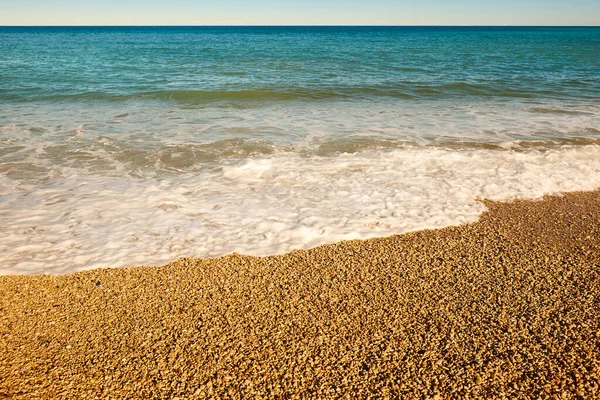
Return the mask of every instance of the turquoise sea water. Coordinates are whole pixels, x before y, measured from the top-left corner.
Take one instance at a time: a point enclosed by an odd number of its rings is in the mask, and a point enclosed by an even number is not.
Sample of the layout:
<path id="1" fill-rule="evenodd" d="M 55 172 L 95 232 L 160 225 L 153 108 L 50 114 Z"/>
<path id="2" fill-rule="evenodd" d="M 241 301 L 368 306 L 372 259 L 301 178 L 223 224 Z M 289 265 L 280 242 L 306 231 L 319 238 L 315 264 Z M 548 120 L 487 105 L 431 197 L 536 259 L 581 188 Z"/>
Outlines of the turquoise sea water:
<path id="1" fill-rule="evenodd" d="M 600 182 L 600 28 L 511 27 L 64 27 L 0 28 L 0 255 L 0 273 L 66 272 L 85 268 L 166 262 L 180 256 L 215 256 L 234 251 L 264 255 L 346 239 L 371 237 L 474 220 L 482 209 L 474 198 L 533 198 L 555 191 L 596 188 Z"/>

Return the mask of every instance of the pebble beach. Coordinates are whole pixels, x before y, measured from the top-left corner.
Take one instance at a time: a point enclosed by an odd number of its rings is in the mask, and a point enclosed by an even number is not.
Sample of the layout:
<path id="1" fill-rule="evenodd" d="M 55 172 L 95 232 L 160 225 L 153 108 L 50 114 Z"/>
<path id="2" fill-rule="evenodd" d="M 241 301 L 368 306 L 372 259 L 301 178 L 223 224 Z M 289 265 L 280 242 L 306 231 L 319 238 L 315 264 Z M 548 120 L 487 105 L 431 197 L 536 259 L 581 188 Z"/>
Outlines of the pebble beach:
<path id="1" fill-rule="evenodd" d="M 594 398 L 600 396 L 600 190 L 548 196 L 539 201 L 483 202 L 487 209 L 477 222 L 435 230 L 426 230 L 377 239 L 346 241 L 276 256 L 254 257 L 235 254 L 213 259 L 183 258 L 166 265 L 92 270 L 63 275 L 0 276 L 0 398 L 29 399 L 96 399 L 123 398 L 190 399 L 217 398 L 403 398 L 412 399 L 499 398 Z"/>

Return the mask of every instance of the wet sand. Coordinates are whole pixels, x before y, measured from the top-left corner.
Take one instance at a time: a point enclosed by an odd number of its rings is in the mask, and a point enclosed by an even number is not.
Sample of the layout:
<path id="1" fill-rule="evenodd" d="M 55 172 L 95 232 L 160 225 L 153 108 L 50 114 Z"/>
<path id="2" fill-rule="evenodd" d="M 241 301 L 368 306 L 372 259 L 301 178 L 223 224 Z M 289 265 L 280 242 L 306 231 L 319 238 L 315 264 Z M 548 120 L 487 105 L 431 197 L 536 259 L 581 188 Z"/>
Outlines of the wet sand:
<path id="1" fill-rule="evenodd" d="M 94 270 L 63 276 L 0 277 L 0 398 L 341 398 L 595 398 L 600 396 L 600 191 L 548 197 L 541 201 L 485 202 L 489 210 L 476 223 L 379 239 L 345 242 L 263 258 L 232 255 L 213 260 L 183 259 L 162 267 Z"/>

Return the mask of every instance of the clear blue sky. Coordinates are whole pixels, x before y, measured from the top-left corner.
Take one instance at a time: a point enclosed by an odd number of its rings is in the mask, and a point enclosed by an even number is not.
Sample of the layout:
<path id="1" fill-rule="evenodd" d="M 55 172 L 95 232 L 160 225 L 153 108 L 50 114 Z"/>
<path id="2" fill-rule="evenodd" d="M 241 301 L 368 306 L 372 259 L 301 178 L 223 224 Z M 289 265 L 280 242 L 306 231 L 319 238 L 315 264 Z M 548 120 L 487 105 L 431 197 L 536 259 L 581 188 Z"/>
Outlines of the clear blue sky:
<path id="1" fill-rule="evenodd" d="M 0 25 L 600 25 L 600 0 L 374 0 L 164 0 L 0 0 Z"/>

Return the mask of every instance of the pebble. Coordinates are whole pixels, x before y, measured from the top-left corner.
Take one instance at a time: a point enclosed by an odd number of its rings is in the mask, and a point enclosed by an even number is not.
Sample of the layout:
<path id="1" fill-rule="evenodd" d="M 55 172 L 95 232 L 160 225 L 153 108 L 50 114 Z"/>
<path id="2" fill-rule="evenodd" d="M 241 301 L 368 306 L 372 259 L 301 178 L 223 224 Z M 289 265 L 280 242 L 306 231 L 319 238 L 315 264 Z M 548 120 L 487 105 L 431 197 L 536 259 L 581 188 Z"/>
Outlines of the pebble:
<path id="1" fill-rule="evenodd" d="M 600 215 L 600 191 L 569 193 L 536 201 L 484 202 L 488 209 L 478 222 L 439 230 L 429 230 L 363 241 L 347 241 L 283 255 L 259 258 L 234 254 L 215 259 L 181 259 L 161 267 L 142 267 L 94 270 L 61 276 L 0 276 L 0 397 L 29 399 L 70 398 L 202 399 L 207 398 L 431 398 L 436 400 L 458 398 L 600 398 L 600 336 L 598 332 L 600 280 L 600 223 L 583 215 Z"/>

